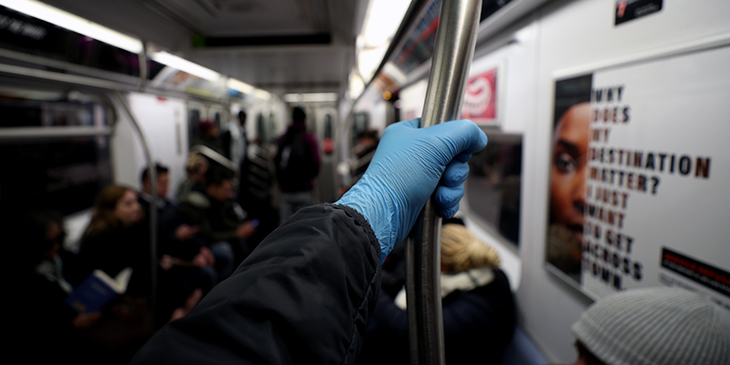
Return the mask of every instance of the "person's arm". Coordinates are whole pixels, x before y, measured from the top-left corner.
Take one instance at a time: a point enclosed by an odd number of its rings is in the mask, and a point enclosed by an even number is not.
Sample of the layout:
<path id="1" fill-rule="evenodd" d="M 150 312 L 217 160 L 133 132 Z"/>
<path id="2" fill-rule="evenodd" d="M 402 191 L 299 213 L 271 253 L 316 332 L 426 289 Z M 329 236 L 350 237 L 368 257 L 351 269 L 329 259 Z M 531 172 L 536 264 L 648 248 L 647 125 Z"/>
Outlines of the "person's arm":
<path id="1" fill-rule="evenodd" d="M 166 325 L 137 355 L 132 363 L 205 363 L 213 361 L 223 363 L 233 362 L 270 363 L 352 363 L 357 355 L 361 339 L 377 297 L 380 279 L 380 246 L 367 221 L 357 212 L 347 207 L 327 205 L 307 208 L 299 212 L 289 221 L 267 237 L 230 278 L 215 287 L 188 316 Z"/>

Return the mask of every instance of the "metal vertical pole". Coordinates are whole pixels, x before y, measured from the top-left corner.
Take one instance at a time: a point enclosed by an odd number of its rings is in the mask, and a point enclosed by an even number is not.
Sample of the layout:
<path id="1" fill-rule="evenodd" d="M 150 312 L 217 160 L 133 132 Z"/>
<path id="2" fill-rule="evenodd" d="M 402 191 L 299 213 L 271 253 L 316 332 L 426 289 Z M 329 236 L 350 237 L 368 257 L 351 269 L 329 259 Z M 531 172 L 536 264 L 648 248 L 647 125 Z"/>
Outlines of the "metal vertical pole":
<path id="1" fill-rule="evenodd" d="M 133 128 L 137 133 L 140 139 L 142 145 L 148 168 L 150 187 L 150 194 L 151 198 L 149 214 L 150 230 L 150 240 L 151 274 L 151 307 L 154 314 L 156 309 L 157 299 L 157 222 L 158 219 L 157 214 L 158 199 L 157 188 L 157 175 L 154 161 L 149 144 L 145 137 L 123 94 L 117 91 L 113 96 L 117 101 L 119 105 L 128 117 Z"/>
<path id="2" fill-rule="evenodd" d="M 440 280 L 440 233 L 441 219 L 436 214 L 435 204 L 432 197 L 426 204 L 419 217 L 414 228 L 414 237 L 409 240 L 407 250 L 408 271 L 407 294 L 410 331 L 411 364 L 445 364 L 444 351 L 443 326 Z M 421 125 L 424 128 L 459 118 L 467 79 L 468 70 L 473 56 L 481 9 L 481 0 L 443 0 Z"/>

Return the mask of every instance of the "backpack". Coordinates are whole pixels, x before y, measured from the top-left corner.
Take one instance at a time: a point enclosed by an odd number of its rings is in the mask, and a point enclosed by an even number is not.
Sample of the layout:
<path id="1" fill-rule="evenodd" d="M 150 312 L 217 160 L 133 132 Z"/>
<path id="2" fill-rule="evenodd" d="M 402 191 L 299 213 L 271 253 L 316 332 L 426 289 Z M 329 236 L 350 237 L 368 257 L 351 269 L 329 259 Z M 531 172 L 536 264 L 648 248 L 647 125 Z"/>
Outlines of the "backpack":
<path id="1" fill-rule="evenodd" d="M 305 133 L 299 132 L 295 130 L 290 130 L 285 135 L 280 142 L 278 150 L 274 160 L 276 171 L 276 176 L 282 191 L 299 191 L 310 180 L 317 176 L 318 172 L 318 167 L 311 150 L 306 144 Z"/>

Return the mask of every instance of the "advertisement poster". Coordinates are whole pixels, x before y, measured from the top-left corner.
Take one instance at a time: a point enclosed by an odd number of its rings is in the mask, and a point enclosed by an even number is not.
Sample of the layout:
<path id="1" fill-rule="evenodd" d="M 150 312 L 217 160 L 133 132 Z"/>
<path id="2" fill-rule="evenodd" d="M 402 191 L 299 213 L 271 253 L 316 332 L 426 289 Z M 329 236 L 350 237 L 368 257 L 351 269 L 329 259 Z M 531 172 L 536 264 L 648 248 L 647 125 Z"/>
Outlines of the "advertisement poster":
<path id="1" fill-rule="evenodd" d="M 482 125 L 494 125 L 498 124 L 497 104 L 498 96 L 498 81 L 499 68 L 494 68 L 477 75 L 469 78 L 465 92 L 464 101 L 462 108 L 462 119 L 470 119 L 476 123 Z"/>
<path id="2" fill-rule="evenodd" d="M 551 157 L 549 220 L 546 261 L 551 270 L 595 299 L 624 289 L 655 286 L 679 286 L 708 296 L 721 305 L 730 308 L 730 196 L 728 189 L 730 178 L 730 71 L 725 65 L 730 57 L 730 47 L 724 47 L 610 68 L 556 81 L 554 123 Z"/>
<path id="3" fill-rule="evenodd" d="M 616 3 L 615 25 L 617 25 L 655 13 L 661 10 L 663 6 L 663 0 L 617 0 Z"/>

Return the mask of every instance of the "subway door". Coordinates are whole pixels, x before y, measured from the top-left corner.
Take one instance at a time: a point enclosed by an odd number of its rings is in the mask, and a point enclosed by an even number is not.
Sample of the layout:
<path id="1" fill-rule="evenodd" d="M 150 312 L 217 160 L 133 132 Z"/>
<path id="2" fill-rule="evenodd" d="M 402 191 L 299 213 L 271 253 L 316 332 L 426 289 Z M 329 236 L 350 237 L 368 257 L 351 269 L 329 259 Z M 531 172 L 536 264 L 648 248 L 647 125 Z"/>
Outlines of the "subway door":
<path id="1" fill-rule="evenodd" d="M 335 109 L 330 107 L 324 107 L 318 109 L 316 113 L 317 129 L 316 131 L 321 159 L 321 165 L 318 177 L 319 194 L 321 202 L 334 202 L 337 198 L 337 194 L 335 182 L 335 173 L 336 159 L 333 153 L 333 148 L 334 144 L 333 140 L 336 127 L 337 113 Z"/>
<path id="2" fill-rule="evenodd" d="M 167 196 L 171 197 L 179 184 L 185 177 L 185 165 L 187 157 L 188 139 L 186 124 L 187 112 L 185 102 L 179 99 L 159 97 L 151 94 L 131 93 L 127 97 L 132 112 L 149 145 L 153 159 L 169 168 L 170 172 L 169 190 Z M 124 115 L 120 114 L 113 145 L 114 152 L 115 180 L 120 183 L 141 189 L 140 175 L 147 163 L 145 157 L 141 141 L 133 130 L 129 120 Z"/>

